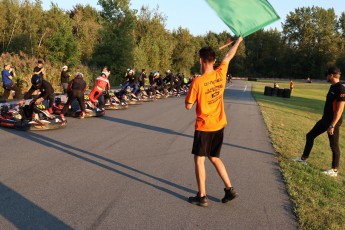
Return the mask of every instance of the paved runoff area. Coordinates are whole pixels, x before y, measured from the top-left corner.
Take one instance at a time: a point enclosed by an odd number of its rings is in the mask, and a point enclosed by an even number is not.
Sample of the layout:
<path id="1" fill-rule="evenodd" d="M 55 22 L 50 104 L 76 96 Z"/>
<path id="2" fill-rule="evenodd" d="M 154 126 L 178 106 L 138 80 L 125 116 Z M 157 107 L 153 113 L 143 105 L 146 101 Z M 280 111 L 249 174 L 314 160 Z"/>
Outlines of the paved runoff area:
<path id="1" fill-rule="evenodd" d="M 184 107 L 184 97 L 163 99 L 134 106 L 122 111 L 107 111 L 104 117 L 83 119 L 68 118 L 68 126 L 60 130 L 29 132 L 0 128 L 0 229 L 170 229 L 297 229 L 298 225 L 292 210 L 292 203 L 288 195 L 259 107 L 251 95 L 251 82 L 235 81 L 225 89 L 225 108 L 228 119 L 221 155 L 234 187 L 239 194 L 238 198 L 226 204 L 220 202 L 224 194 L 222 182 L 210 162 L 206 160 L 207 179 L 206 183 L 209 200 L 209 206 L 205 208 L 188 203 L 188 197 L 197 194 L 197 186 L 195 178 L 193 156 L 191 152 L 194 131 L 195 107 L 188 112 Z"/>

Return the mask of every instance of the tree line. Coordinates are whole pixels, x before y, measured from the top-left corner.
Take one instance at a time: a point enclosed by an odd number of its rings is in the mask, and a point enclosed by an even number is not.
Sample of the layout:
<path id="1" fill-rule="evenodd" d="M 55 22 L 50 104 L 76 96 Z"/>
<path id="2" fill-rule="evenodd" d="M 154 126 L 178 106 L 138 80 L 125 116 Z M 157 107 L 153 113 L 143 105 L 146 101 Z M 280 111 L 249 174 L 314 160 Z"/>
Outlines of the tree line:
<path id="1" fill-rule="evenodd" d="M 62 65 L 67 65 L 72 69 L 81 69 L 90 76 L 87 80 L 91 81 L 103 66 L 108 66 L 112 73 L 112 83 L 117 84 L 124 75 L 127 68 L 145 69 L 149 71 L 159 70 L 163 72 L 167 69 L 187 75 L 200 72 L 198 50 L 204 46 L 213 46 L 220 61 L 228 49 L 218 50 L 232 34 L 226 31 L 219 33 L 209 32 L 201 36 L 193 36 L 187 28 L 180 27 L 172 31 L 167 30 L 165 25 L 167 18 L 157 9 L 150 9 L 144 6 L 140 9 L 130 9 L 130 0 L 99 0 L 100 11 L 89 5 L 77 5 L 69 10 L 63 10 L 53 3 L 49 10 L 43 10 L 41 0 L 1 0 L 0 5 L 0 11 L 2 15 L 0 19 L 0 46 L 1 58 L 3 62 L 16 60 L 32 62 L 33 59 L 41 59 L 50 64 L 51 68 L 59 69 Z M 345 12 L 338 17 L 333 9 L 326 9 L 314 6 L 298 8 L 290 12 L 282 26 L 282 32 L 275 29 L 261 30 L 245 38 L 238 51 L 230 67 L 231 75 L 244 77 L 299 78 L 324 78 L 323 71 L 330 65 L 337 65 L 345 72 Z M 17 71 L 24 75 L 32 74 L 32 68 L 17 66 Z M 51 69 L 51 80 L 58 81 L 59 71 Z"/>

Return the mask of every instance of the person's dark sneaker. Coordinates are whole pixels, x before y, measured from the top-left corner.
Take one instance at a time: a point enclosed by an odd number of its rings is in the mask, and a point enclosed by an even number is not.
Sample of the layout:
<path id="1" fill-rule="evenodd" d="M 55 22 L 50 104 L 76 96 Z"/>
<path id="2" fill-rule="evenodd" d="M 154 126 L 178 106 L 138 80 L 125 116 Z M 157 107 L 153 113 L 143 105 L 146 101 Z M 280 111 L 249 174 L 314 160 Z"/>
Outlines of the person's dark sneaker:
<path id="1" fill-rule="evenodd" d="M 222 203 L 226 203 L 236 198 L 237 196 L 238 198 L 238 194 L 235 192 L 233 187 L 232 187 L 229 189 L 224 188 L 225 194 L 224 198 L 221 199 Z"/>
<path id="2" fill-rule="evenodd" d="M 199 205 L 197 206 L 207 207 L 208 205 L 208 200 L 207 196 L 200 197 L 198 193 L 195 197 L 189 197 L 188 201 L 192 204 Z"/>

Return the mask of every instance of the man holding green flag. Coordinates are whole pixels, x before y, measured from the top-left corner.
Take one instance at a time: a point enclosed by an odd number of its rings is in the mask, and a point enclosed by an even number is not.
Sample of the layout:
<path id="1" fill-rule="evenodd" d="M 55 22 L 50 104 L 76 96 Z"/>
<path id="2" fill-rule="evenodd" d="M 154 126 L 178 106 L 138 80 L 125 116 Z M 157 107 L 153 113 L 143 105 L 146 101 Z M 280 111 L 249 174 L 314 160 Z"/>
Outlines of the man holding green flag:
<path id="1" fill-rule="evenodd" d="M 190 203 L 204 207 L 208 206 L 208 200 L 206 192 L 206 180 L 205 159 L 207 158 L 212 162 L 224 184 L 225 195 L 221 201 L 225 204 L 238 196 L 232 185 L 226 169 L 220 157 L 220 153 L 223 141 L 224 131 L 227 121 L 224 106 L 224 93 L 229 63 L 235 55 L 238 48 L 243 39 L 242 36 L 240 36 L 221 62 L 220 66 L 214 69 L 214 64 L 216 60 L 216 52 L 210 47 L 205 47 L 199 50 L 200 64 L 202 68 L 202 75 L 194 79 L 185 100 L 185 108 L 189 110 L 196 104 L 196 112 L 197 116 L 195 124 L 195 129 L 192 153 L 194 155 L 195 171 L 198 187 L 198 191 L 197 195 L 189 198 Z"/>

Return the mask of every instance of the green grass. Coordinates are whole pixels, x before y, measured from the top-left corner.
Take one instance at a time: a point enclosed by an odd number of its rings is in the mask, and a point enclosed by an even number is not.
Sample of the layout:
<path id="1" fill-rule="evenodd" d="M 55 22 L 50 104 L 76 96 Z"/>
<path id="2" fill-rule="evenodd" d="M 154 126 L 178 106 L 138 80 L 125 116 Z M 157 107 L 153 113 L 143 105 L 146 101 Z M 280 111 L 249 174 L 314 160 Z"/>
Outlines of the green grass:
<path id="1" fill-rule="evenodd" d="M 322 116 L 326 95 L 330 85 L 326 83 L 309 83 L 295 82 L 295 87 L 290 98 L 285 98 L 266 96 L 263 94 L 265 86 L 273 86 L 273 82 L 254 82 L 252 88 L 252 93 L 254 97 L 259 104 L 273 143 L 288 190 L 294 204 L 294 210 L 299 222 L 300 229 L 345 229 L 345 160 L 344 154 L 341 155 L 339 173 L 337 178 L 333 178 L 323 175 L 321 172 L 331 167 L 332 154 L 329 145 L 328 138 L 326 133 L 319 136 L 316 140 L 308 161 L 308 165 L 303 165 L 294 162 L 290 159 L 300 156 L 304 147 L 306 134 Z M 340 129 L 340 147 L 343 152 L 345 151 L 345 124 Z M 280 88 L 289 88 L 289 82 L 279 82 Z"/>

